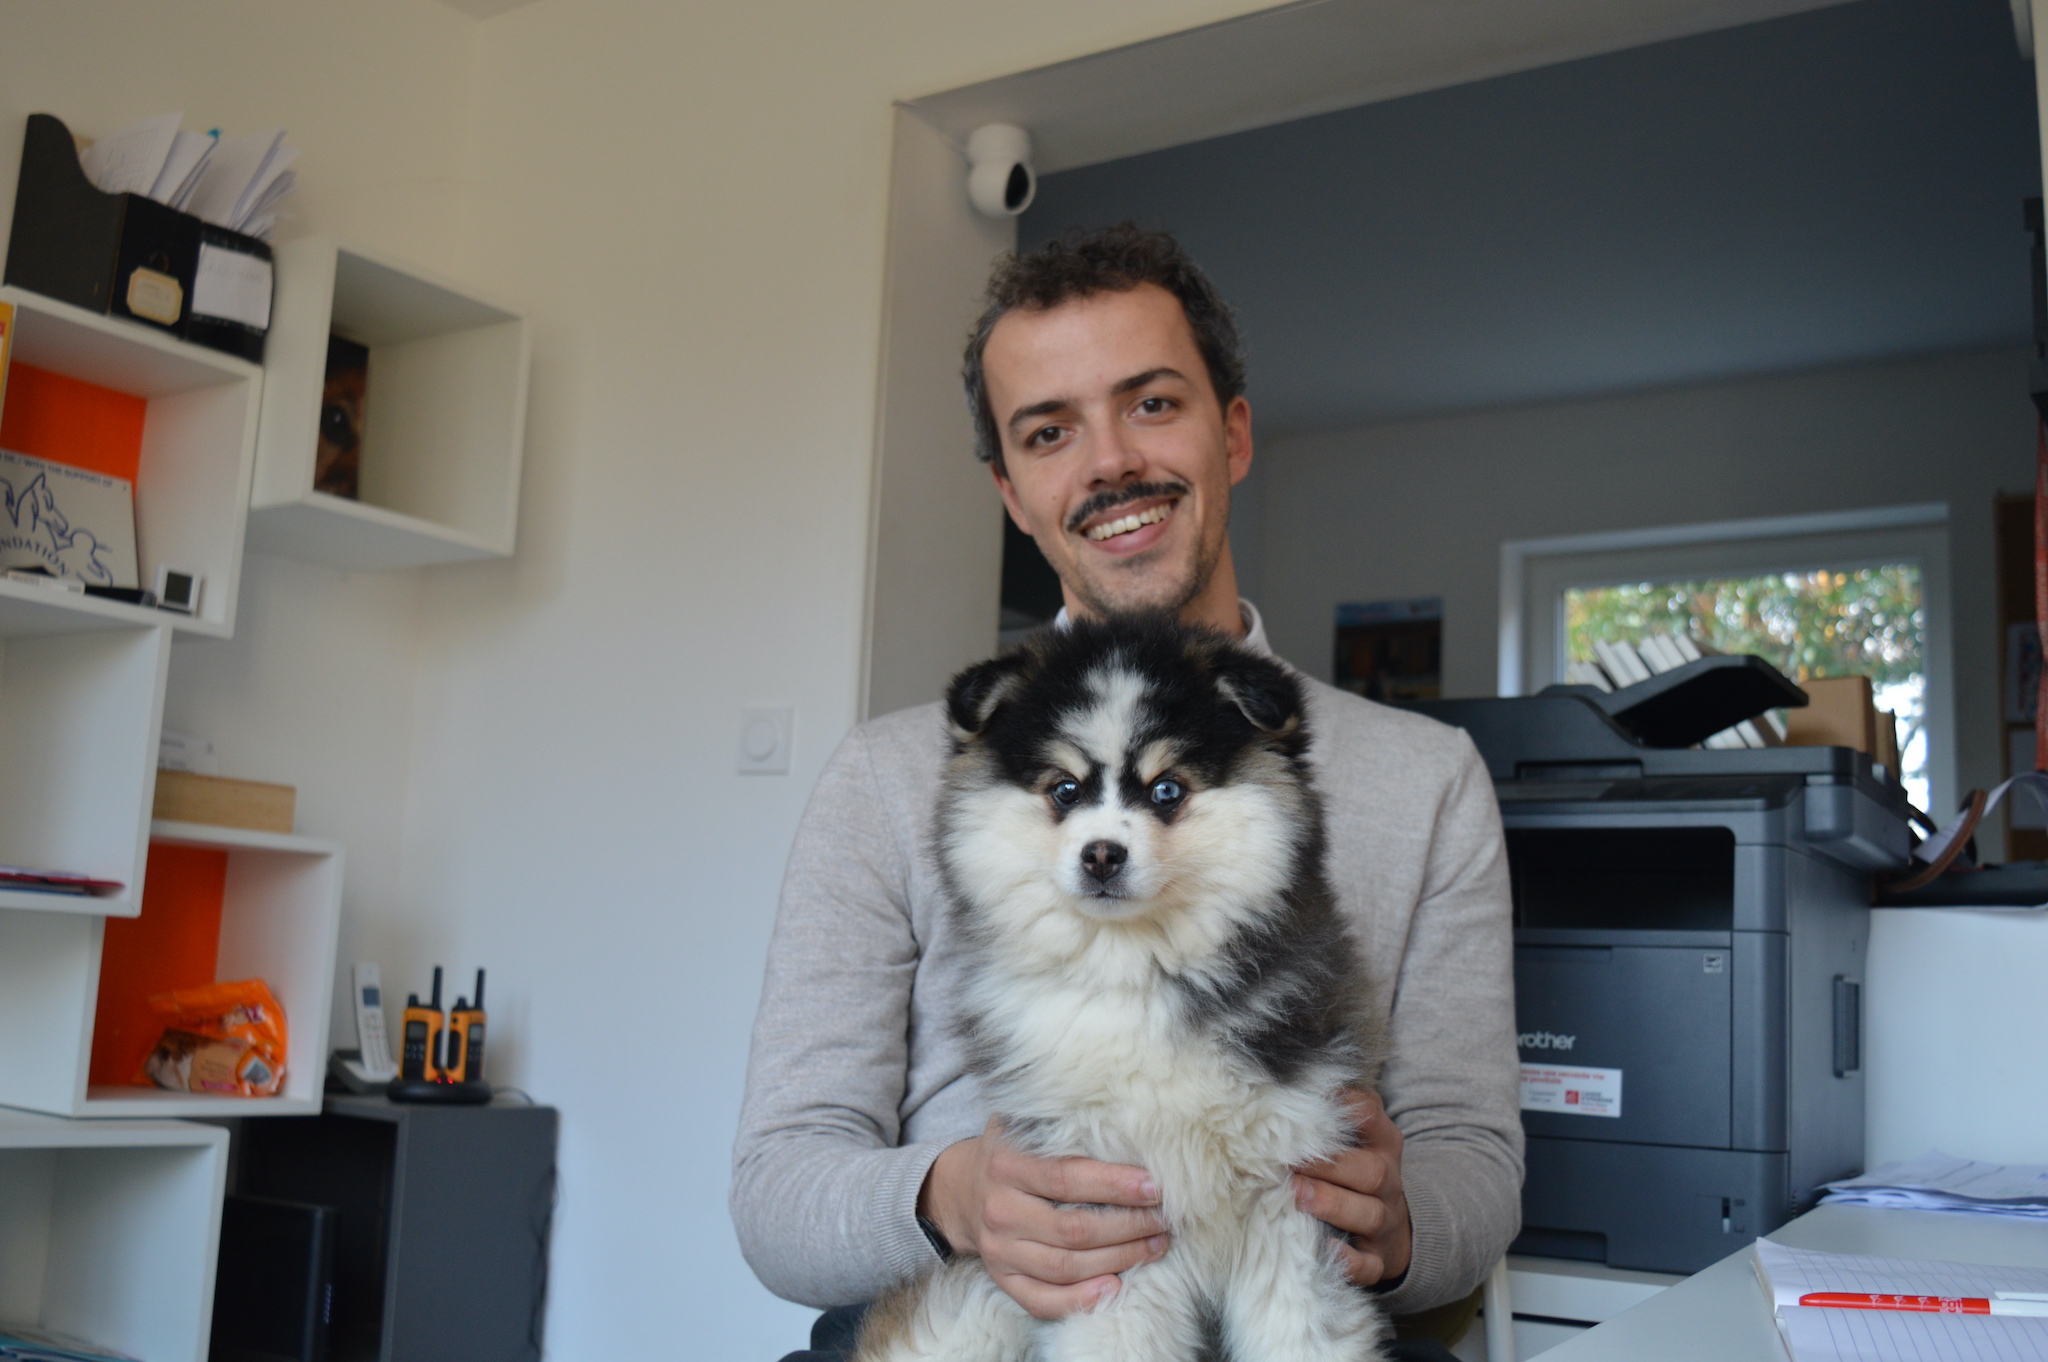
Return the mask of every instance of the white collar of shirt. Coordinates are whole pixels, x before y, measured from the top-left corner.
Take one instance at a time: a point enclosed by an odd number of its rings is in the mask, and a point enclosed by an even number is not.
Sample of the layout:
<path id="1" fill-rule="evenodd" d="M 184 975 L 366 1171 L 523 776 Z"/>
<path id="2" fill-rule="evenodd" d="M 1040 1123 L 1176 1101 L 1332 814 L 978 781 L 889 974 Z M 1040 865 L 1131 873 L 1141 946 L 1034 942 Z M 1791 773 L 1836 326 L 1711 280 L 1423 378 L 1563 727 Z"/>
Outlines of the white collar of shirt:
<path id="1" fill-rule="evenodd" d="M 1245 633 L 1240 641 L 1243 646 L 1255 653 L 1271 656 L 1272 652 L 1260 614 L 1252 603 L 1240 596 L 1238 603 Z M 1063 630 L 1070 626 L 1070 617 L 1064 605 L 1052 621 L 1052 627 Z"/>

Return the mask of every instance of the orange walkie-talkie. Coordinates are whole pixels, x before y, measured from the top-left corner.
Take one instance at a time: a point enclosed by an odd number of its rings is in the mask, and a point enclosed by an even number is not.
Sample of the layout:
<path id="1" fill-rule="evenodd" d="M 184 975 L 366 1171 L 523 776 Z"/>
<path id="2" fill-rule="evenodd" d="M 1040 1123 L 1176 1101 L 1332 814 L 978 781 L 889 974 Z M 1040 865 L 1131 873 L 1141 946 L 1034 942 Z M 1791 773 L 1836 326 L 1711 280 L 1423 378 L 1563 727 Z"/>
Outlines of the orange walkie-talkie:
<path id="1" fill-rule="evenodd" d="M 400 1078 L 433 1082 L 442 1081 L 441 1050 L 444 1020 L 441 1008 L 442 969 L 436 965 L 433 974 L 432 995 L 429 1006 L 421 1006 L 416 994 L 410 994 L 403 1015 Z"/>
<path id="2" fill-rule="evenodd" d="M 477 971 L 473 1004 L 459 997 L 450 1013 L 445 1047 L 446 1057 L 444 1076 L 447 1081 L 459 1083 L 482 1081 L 486 1032 L 486 1013 L 484 1009 L 485 971 L 481 967 Z"/>

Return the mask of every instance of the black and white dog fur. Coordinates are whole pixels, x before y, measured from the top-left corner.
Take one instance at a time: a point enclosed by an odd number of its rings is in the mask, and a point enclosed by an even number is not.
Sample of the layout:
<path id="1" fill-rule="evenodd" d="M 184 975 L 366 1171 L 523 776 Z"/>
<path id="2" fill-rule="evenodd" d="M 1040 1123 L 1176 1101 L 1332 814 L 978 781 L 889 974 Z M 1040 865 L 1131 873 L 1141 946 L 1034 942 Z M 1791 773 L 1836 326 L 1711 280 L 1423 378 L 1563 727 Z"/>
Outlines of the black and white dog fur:
<path id="1" fill-rule="evenodd" d="M 1211 632 L 1155 619 L 1075 625 L 960 673 L 947 696 L 954 741 L 935 820 L 936 854 L 971 961 L 960 1006 L 973 1069 L 1010 1142 L 1030 1152 L 1139 1165 L 1153 1173 L 1173 1240 L 1164 1258 L 1124 1272 L 1120 1290 L 1097 1308 L 1051 1324 L 1033 1320 L 970 1258 L 957 1259 L 914 1281 L 871 1309 L 855 1356 L 862 1362 L 1192 1362 L 1346 1362 L 1377 1357 L 1387 1326 L 1370 1297 L 1346 1281 L 1326 1228 L 1296 1207 L 1289 1168 L 1337 1153 L 1354 1138 L 1338 1090 L 1375 1080 L 1381 1049 L 1365 1003 L 1366 973 L 1325 881 L 1322 815 L 1304 756 L 1309 743 L 1301 686 L 1286 669 Z"/>

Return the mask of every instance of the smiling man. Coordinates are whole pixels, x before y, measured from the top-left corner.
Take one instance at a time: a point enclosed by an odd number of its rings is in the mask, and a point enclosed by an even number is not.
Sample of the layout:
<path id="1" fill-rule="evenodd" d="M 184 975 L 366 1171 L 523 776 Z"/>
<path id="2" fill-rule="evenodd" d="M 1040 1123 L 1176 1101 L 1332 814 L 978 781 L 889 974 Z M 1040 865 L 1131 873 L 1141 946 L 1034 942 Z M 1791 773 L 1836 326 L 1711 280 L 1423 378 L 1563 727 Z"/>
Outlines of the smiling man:
<path id="1" fill-rule="evenodd" d="M 756 1026 L 735 1165 L 732 1210 L 747 1259 L 772 1291 L 828 1310 L 813 1338 L 820 1357 L 849 1342 L 858 1305 L 942 1255 L 976 1254 L 1001 1287 L 1041 1319 L 1096 1307 L 1116 1294 L 1121 1273 L 1171 1250 L 1147 1170 L 1080 1159 L 1038 1160 L 1015 1151 L 980 1106 L 950 1005 L 961 956 L 924 843 L 948 743 L 937 704 L 862 724 L 833 756 L 806 811 L 787 872 Z M 1313 764 L 1326 807 L 1332 885 L 1379 978 L 1358 982 L 1385 1016 L 1391 1052 L 1377 1093 L 1357 1093 L 1358 1145 L 1335 1160 L 1297 1171 L 1297 1204 L 1329 1225 L 1351 1279 L 1398 1315 L 1444 1305 L 1470 1293 L 1516 1232 L 1521 1161 L 1505 855 L 1485 767 L 1462 732 L 1308 681 Z M 1213 287 L 1170 237 L 1126 226 L 1070 237 L 999 264 L 963 371 L 980 449 L 1011 517 L 1037 544 L 1062 581 L 1066 617 L 1164 610 L 1268 650 L 1256 610 L 1239 599 L 1227 532 L 1231 489 L 1251 468 L 1252 424 L 1235 324 Z M 1443 1357 L 1433 1345 L 1401 1344 L 1395 1356 Z"/>

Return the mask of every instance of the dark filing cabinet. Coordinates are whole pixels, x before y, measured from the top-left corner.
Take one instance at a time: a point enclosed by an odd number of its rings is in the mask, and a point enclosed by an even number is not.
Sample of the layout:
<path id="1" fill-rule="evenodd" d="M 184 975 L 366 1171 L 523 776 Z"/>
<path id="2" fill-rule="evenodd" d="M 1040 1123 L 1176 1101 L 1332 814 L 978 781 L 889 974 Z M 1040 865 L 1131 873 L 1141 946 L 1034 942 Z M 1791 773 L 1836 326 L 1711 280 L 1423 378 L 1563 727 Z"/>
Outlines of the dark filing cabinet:
<path id="1" fill-rule="evenodd" d="M 554 1202 L 557 1111 L 501 1097 L 486 1107 L 394 1104 L 381 1096 L 330 1096 L 320 1117 L 253 1120 L 243 1123 L 234 1182 L 239 1194 L 330 1207 L 336 1211 L 330 1362 L 536 1362 L 540 1358 L 549 1230 Z"/>
<path id="2" fill-rule="evenodd" d="M 1819 1183 L 1863 1171 L 1864 1081 L 1861 1059 L 1861 995 L 1873 872 L 1906 863 L 1905 797 L 1894 776 L 1848 748 L 1707 749 L 1651 746 L 1628 726 L 1626 690 L 1602 697 L 1575 687 L 1526 698 L 1429 702 L 1415 707 L 1468 730 L 1488 763 L 1500 801 L 1513 883 L 1517 1009 L 1527 1155 L 1522 1234 L 1513 1251 L 1674 1273 L 1701 1270 L 1810 1206 Z M 1746 714 L 1708 703 L 1694 726 L 1674 722 L 1668 694 L 1659 738 L 1693 741 Z M 1758 687 L 1757 667 L 1789 691 L 1792 684 L 1754 659 L 1712 658 L 1694 676 L 1754 663 L 1736 683 Z"/>

